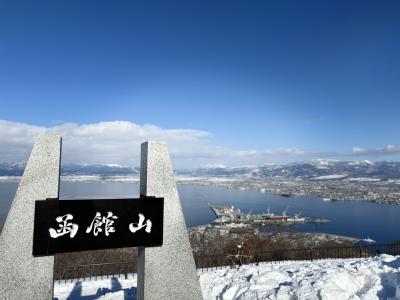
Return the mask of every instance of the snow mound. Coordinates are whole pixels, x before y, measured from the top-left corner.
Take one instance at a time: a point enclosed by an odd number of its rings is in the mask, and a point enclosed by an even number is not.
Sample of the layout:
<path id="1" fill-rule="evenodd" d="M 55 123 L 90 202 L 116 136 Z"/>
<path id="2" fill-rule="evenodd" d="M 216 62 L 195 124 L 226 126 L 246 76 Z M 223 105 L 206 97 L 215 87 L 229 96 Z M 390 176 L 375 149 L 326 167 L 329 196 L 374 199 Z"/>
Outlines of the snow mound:
<path id="1" fill-rule="evenodd" d="M 227 268 L 215 270 L 199 270 L 199 277 L 204 299 L 230 300 L 237 299 L 243 300 L 254 299 L 286 299 L 290 300 L 299 299 L 335 299 L 349 299 L 353 300 L 360 299 L 387 299 L 391 300 L 400 299 L 400 256 L 382 255 L 374 258 L 358 259 L 344 259 L 324 260 L 313 262 L 304 262 L 264 263 L 257 265 L 244 265 L 237 269 Z M 68 282 L 56 282 L 54 288 L 54 299 L 62 300 L 67 299 L 71 300 L 84 299 L 136 299 L 136 277 L 131 274 L 127 279 L 123 277 L 111 279 L 104 279 Z"/>
<path id="2" fill-rule="evenodd" d="M 400 257 L 383 255 L 379 257 L 366 259 L 328 260 L 313 262 L 287 262 L 279 264 L 261 264 L 257 266 L 246 265 L 236 269 L 224 269 L 206 272 L 200 274 L 200 281 L 205 299 L 291 299 L 335 299 L 400 299 Z"/>

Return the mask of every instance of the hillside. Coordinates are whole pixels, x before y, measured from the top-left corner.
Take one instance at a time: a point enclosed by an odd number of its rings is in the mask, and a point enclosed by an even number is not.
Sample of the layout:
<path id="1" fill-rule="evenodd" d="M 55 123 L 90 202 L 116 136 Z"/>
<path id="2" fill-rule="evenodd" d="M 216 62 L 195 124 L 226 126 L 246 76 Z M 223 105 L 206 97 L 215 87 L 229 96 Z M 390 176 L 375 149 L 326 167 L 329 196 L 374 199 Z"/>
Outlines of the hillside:
<path id="1" fill-rule="evenodd" d="M 336 179 L 351 181 L 376 181 L 395 180 L 400 179 L 400 162 L 391 162 L 387 161 L 371 162 L 366 160 L 362 161 L 349 161 L 323 160 L 319 159 L 308 162 L 301 162 L 286 164 L 269 164 L 257 166 L 227 167 L 222 166 L 179 170 L 175 170 L 176 175 L 182 176 L 205 177 L 251 178 L 259 179 L 278 178 L 288 178 L 307 179 L 319 181 L 323 180 Z M 109 164 L 86 165 L 84 164 L 69 164 L 61 166 L 61 174 L 67 176 L 76 175 L 125 176 L 135 175 L 139 174 L 139 168 Z M 16 162 L 12 163 L 0 163 L 0 176 L 21 176 L 25 167 L 26 162 Z"/>

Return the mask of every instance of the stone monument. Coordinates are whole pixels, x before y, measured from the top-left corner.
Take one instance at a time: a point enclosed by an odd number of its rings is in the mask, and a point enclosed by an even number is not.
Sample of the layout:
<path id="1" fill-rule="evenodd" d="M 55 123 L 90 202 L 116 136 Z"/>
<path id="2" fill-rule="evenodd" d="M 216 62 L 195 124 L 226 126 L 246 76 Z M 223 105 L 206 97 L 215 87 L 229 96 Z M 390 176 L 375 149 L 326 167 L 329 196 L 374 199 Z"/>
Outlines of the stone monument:
<path id="1" fill-rule="evenodd" d="M 28 162 L 6 220 L 0 239 L 0 297 L 5 300 L 26 299 L 52 299 L 53 293 L 53 282 L 54 260 L 52 253 L 47 256 L 32 256 L 33 247 L 35 208 L 35 201 L 39 200 L 36 205 L 47 205 L 46 199 L 53 199 L 53 205 L 59 196 L 60 167 L 61 149 L 61 137 L 54 135 L 41 135 L 37 139 Z M 137 296 L 138 300 L 165 299 L 202 299 L 202 294 L 181 206 L 170 161 L 166 144 L 162 142 L 155 142 L 149 141 L 141 145 L 140 195 L 163 198 L 164 210 L 159 212 L 161 223 L 164 219 L 164 226 L 160 230 L 162 246 L 151 248 L 140 247 L 138 251 L 138 286 Z M 157 201 L 155 198 L 146 198 L 144 201 Z M 64 206 L 71 207 L 67 202 Z M 154 212 L 154 202 L 151 205 Z"/>
<path id="2" fill-rule="evenodd" d="M 0 238 L 0 297 L 5 300 L 28 299 L 52 299 L 53 293 L 53 274 L 54 256 L 40 257 L 32 257 L 33 232 L 35 200 L 50 198 L 58 198 L 59 192 L 60 161 L 61 149 L 61 137 L 53 135 L 41 135 L 37 139 L 22 177 L 2 231 Z"/>
<path id="3" fill-rule="evenodd" d="M 189 299 L 194 300 L 199 299 L 203 299 L 187 230 L 178 194 L 166 144 L 162 142 L 147 141 L 141 145 L 140 195 L 164 197 L 164 235 L 162 247 L 148 248 L 139 248 L 138 267 L 138 283 L 137 300 L 164 299 Z"/>

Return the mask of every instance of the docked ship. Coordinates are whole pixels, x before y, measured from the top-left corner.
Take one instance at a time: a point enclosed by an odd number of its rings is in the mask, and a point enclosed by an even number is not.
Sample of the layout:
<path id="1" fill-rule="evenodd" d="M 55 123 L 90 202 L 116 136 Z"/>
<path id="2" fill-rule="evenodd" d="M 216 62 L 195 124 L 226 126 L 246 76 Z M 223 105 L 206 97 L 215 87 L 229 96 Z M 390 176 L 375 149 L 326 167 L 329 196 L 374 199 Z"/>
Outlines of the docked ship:
<path id="1" fill-rule="evenodd" d="M 270 212 L 269 207 L 267 212 L 263 213 L 255 214 L 250 213 L 246 214 L 241 212 L 240 209 L 234 207 L 218 206 L 209 205 L 210 209 L 213 211 L 217 218 L 214 222 L 221 224 L 233 223 L 254 224 L 280 224 L 303 223 L 309 222 L 312 223 L 325 223 L 330 221 L 323 219 L 314 219 L 306 217 L 301 217 L 299 213 L 292 216 L 287 215 L 287 210 L 283 211 L 282 215 L 277 215 Z"/>

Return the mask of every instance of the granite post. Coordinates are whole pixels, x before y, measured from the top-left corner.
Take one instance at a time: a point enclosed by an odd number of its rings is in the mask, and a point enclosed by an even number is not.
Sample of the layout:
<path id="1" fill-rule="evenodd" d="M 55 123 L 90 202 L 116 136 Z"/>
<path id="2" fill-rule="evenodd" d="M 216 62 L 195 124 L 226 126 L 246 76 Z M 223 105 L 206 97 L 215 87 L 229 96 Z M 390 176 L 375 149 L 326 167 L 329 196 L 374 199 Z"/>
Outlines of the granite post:
<path id="1" fill-rule="evenodd" d="M 32 257 L 33 232 L 35 200 L 43 200 L 47 198 L 57 198 L 59 194 L 59 181 L 61 146 L 61 137 L 53 135 L 41 135 L 37 139 L 22 177 L 2 231 L 0 238 L 0 297 L 5 300 L 26 299 L 52 299 L 53 293 L 53 282 L 54 256 L 38 257 Z"/>
<path id="2" fill-rule="evenodd" d="M 165 299 L 175 299 L 179 300 L 188 299 L 194 300 L 199 299 L 203 299 L 187 230 L 177 190 L 168 152 L 166 143 L 162 142 L 149 141 L 141 144 L 140 194 L 148 196 L 164 197 L 164 221 L 163 244 L 161 247 L 148 248 L 139 248 L 138 263 L 138 287 L 137 296 L 138 300 Z"/>

